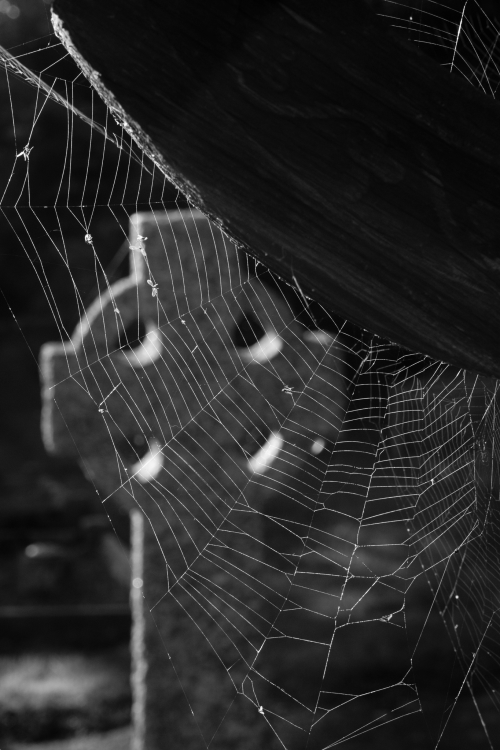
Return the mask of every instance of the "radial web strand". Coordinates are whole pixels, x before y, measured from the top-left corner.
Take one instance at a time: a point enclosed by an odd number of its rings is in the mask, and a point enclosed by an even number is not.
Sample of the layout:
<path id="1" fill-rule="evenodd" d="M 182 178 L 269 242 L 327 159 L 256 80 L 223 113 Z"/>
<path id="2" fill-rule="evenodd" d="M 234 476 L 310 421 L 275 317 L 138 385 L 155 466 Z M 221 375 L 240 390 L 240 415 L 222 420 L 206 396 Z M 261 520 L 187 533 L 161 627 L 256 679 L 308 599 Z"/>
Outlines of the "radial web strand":
<path id="1" fill-rule="evenodd" d="M 8 276 L 13 290 L 36 297 L 36 314 L 51 321 L 52 339 L 38 352 L 43 400 L 42 429 L 47 449 L 77 458 L 106 510 L 119 506 L 131 513 L 135 537 L 132 600 L 140 623 L 144 664 L 135 666 L 153 697 L 145 699 L 146 719 L 176 726 L 174 741 L 187 748 L 285 748 L 289 750 L 380 747 L 451 748 L 463 743 L 479 749 L 500 746 L 500 554 L 499 399 L 497 382 L 411 352 L 345 321 L 246 256 L 176 192 L 110 114 L 53 36 L 2 53 L 0 124 L 5 137 L 0 184 L 0 229 L 4 251 L 22 259 L 22 276 Z M 498 20 L 479 3 L 395 2 L 378 2 L 378 14 L 450 70 L 494 97 L 498 87 Z"/>

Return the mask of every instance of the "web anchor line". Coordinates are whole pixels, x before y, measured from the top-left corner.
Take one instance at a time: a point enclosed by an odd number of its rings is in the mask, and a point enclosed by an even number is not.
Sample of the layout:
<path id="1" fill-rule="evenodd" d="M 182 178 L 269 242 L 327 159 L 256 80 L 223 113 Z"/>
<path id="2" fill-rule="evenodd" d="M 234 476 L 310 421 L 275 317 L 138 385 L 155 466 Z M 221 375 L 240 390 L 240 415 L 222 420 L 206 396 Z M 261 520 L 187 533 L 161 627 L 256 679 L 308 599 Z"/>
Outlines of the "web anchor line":
<path id="1" fill-rule="evenodd" d="M 74 69 L 64 47 L 55 38 L 20 48 L 22 59 L 3 51 L 4 83 L 0 85 L 5 140 L 0 203 L 1 245 L 9 257 L 20 256 L 26 272 L 7 273 L 5 299 L 28 346 L 42 345 L 39 361 L 43 440 L 48 452 L 78 460 L 111 527 L 91 544 L 87 562 L 97 565 L 95 597 L 106 583 L 107 599 L 131 597 L 134 627 L 134 721 L 146 747 L 158 737 L 172 737 L 172 750 L 237 746 L 308 750 L 339 746 L 349 741 L 390 746 L 412 742 L 426 722 L 429 748 L 480 742 L 491 748 L 500 734 L 499 551 L 499 427 L 497 382 L 398 347 L 343 320 L 312 298 L 291 268 L 292 287 L 248 259 L 219 229 L 194 210 L 119 125 L 95 91 L 101 83 Z M 376 5 L 387 23 L 450 71 L 494 98 L 500 81 L 499 22 L 479 3 L 383 2 Z M 134 536 L 130 551 L 118 540 L 110 519 L 130 517 Z M 60 587 L 68 597 L 70 584 L 61 578 Z"/>

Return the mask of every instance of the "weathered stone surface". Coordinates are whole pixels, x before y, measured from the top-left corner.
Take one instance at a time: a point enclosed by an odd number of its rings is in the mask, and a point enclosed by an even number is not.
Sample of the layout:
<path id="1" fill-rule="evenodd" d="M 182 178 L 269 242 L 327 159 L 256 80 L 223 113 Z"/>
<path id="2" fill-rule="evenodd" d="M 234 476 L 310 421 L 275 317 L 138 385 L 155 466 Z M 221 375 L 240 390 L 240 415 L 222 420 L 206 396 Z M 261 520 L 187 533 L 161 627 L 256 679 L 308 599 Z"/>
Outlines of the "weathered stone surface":
<path id="1" fill-rule="evenodd" d="M 189 213 L 140 214 L 131 219 L 131 275 L 112 287 L 85 312 L 71 343 L 46 345 L 41 354 L 44 383 L 43 431 L 47 447 L 57 452 L 76 451 L 103 498 L 113 495 L 133 514 L 132 586 L 134 677 L 134 750 L 199 750 L 324 747 L 369 727 L 393 737 L 387 711 L 420 747 L 421 706 L 435 705 L 436 693 L 458 695 L 464 676 L 451 684 L 452 661 L 466 674 L 483 638 L 489 643 L 475 661 L 492 674 L 497 651 L 488 634 L 497 618 L 498 545 L 494 536 L 498 511 L 496 382 L 402 352 L 376 338 L 350 367 L 356 373 L 347 399 L 345 350 L 326 333 L 307 331 L 297 323 L 283 296 L 248 275 L 244 259 L 200 214 Z M 437 740 L 442 713 L 435 722 L 431 709 L 430 732 Z M 477 580 L 490 584 L 478 591 Z"/>
<path id="2" fill-rule="evenodd" d="M 266 649 L 266 667 L 259 655 L 289 592 L 294 552 L 303 550 L 303 543 L 293 524 L 310 524 L 321 482 L 321 472 L 310 465 L 319 438 L 327 442 L 336 440 L 345 408 L 345 387 L 340 346 L 332 339 L 305 335 L 283 298 L 248 276 L 246 265 L 235 249 L 199 212 L 186 212 L 135 215 L 131 220 L 131 275 L 108 289 L 85 313 L 70 343 L 45 345 L 41 357 L 44 390 L 43 433 L 46 446 L 56 452 L 78 453 L 87 474 L 105 498 L 114 495 L 133 512 L 133 580 L 135 728 L 134 748 L 142 750 L 209 747 L 247 750 L 280 745 L 269 727 L 276 719 L 266 716 L 272 665 L 280 654 Z M 277 692 L 273 706 L 300 723 L 302 706 Z M 286 501 L 289 528 L 273 517 L 273 506 L 281 512 Z"/>

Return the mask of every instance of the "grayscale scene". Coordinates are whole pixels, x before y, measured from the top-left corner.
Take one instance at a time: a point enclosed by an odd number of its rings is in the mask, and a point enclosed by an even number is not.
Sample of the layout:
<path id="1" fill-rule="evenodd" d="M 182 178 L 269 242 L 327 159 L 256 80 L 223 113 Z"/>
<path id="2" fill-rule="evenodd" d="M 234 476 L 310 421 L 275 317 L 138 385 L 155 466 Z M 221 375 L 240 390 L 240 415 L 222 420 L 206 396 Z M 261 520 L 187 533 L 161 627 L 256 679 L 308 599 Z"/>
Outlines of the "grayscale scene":
<path id="1" fill-rule="evenodd" d="M 443 750 L 500 750 L 500 104 L 500 6 L 496 0 L 247 0 L 143 0 L 0 0 L 0 400 L 0 750 Z"/>

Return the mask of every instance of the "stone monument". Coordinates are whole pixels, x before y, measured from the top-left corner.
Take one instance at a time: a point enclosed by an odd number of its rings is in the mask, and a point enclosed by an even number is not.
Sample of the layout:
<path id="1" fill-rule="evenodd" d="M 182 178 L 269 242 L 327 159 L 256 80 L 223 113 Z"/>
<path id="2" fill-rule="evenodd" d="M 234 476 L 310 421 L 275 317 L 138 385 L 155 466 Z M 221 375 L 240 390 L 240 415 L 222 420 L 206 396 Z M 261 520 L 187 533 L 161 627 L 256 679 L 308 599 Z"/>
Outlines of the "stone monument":
<path id="1" fill-rule="evenodd" d="M 312 522 L 324 513 L 318 500 L 324 470 L 323 455 L 337 438 L 346 404 L 341 345 L 324 332 L 308 331 L 298 324 L 284 298 L 249 273 L 247 263 L 231 242 L 198 211 L 139 213 L 130 218 L 130 275 L 107 288 L 84 313 L 70 342 L 45 344 L 40 355 L 43 384 L 42 432 L 47 450 L 76 456 L 105 501 L 112 496 L 130 510 L 132 522 L 131 589 L 133 624 L 133 750 L 259 749 L 281 747 L 278 735 L 285 740 L 311 721 L 300 694 L 301 673 L 284 680 L 283 644 L 303 629 L 305 588 L 294 580 Z M 308 656 L 317 647 L 304 643 L 305 662 L 317 674 L 325 662 Z M 293 716 L 293 724 L 279 717 Z"/>

